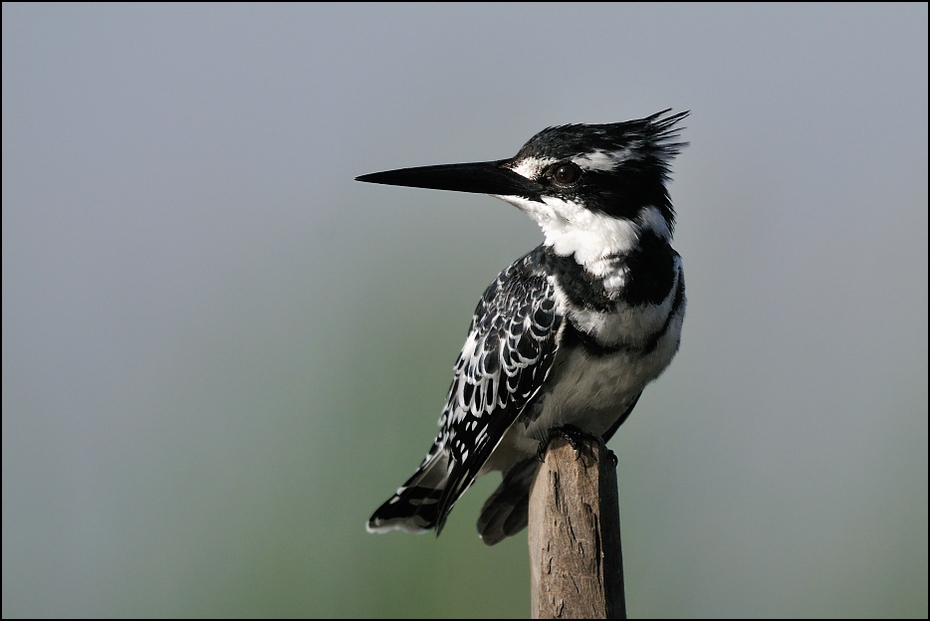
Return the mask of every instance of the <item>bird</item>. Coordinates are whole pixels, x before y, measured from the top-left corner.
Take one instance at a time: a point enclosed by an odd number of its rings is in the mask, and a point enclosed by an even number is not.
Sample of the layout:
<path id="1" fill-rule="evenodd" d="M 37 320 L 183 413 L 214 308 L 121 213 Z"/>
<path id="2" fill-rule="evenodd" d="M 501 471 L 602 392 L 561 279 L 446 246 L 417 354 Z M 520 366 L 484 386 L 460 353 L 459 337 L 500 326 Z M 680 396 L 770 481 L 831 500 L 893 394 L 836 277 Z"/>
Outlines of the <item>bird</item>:
<path id="1" fill-rule="evenodd" d="M 513 205 L 540 225 L 544 242 L 503 270 L 484 292 L 472 318 L 439 421 L 439 433 L 415 473 L 367 521 L 368 532 L 441 532 L 452 507 L 477 477 L 500 470 L 502 482 L 482 507 L 477 526 L 482 542 L 491 546 L 527 527 L 529 491 L 549 441 L 555 437 L 593 436 L 608 441 L 630 414 L 646 386 L 666 370 L 679 348 L 686 303 L 682 258 L 671 246 L 676 216 L 667 188 L 673 160 L 688 143 L 679 141 L 680 123 L 690 112 L 672 113 L 671 107 L 643 118 L 608 124 L 570 124 L 548 127 L 529 139 L 512 159 L 415 167 L 365 174 L 355 180 L 369 183 L 487 194 Z"/>

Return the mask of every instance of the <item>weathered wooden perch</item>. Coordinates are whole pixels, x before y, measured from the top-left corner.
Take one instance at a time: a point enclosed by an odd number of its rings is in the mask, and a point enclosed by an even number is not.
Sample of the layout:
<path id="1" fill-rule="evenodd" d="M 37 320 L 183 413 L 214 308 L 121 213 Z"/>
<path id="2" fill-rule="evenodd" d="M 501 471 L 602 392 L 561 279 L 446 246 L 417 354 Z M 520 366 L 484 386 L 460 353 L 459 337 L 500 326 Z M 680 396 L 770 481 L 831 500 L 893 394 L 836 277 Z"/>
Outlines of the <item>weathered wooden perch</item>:
<path id="1" fill-rule="evenodd" d="M 532 618 L 626 618 L 615 458 L 604 443 L 594 438 L 581 440 L 578 453 L 565 439 L 557 438 L 551 442 L 530 493 L 528 531 L 531 578 Z"/>

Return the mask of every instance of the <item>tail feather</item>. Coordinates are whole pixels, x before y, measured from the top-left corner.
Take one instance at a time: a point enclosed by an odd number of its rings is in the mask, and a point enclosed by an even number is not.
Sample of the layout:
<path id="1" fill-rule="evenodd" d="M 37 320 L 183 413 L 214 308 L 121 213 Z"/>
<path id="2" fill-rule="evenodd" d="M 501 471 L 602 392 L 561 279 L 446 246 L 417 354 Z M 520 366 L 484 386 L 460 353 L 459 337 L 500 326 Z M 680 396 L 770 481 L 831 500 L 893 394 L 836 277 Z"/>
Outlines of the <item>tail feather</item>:
<path id="1" fill-rule="evenodd" d="M 441 450 L 428 456 L 414 475 L 398 489 L 396 493 L 376 510 L 367 523 L 366 530 L 373 533 L 384 533 L 394 530 L 402 530 L 407 532 L 421 534 L 435 527 L 440 518 L 439 512 L 440 504 L 449 474 L 449 460 L 447 452 Z"/>
<path id="2" fill-rule="evenodd" d="M 540 463 L 536 457 L 532 457 L 518 463 L 505 474 L 500 485 L 483 506 L 477 525 L 478 532 L 485 544 L 491 546 L 522 531 L 528 525 L 528 505 L 530 489 Z"/>

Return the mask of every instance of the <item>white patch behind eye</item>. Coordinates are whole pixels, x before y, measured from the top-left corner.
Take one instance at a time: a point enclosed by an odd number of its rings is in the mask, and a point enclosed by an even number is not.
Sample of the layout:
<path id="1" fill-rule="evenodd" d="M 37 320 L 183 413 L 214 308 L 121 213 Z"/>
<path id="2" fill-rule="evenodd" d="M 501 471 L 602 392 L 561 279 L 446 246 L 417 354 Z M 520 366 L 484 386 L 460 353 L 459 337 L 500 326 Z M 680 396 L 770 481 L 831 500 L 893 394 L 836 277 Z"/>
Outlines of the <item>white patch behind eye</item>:
<path id="1" fill-rule="evenodd" d="M 618 151 L 609 152 L 599 149 L 593 152 L 580 156 L 572 158 L 571 161 L 583 169 L 589 170 L 612 171 L 631 157 L 632 153 L 629 149 L 625 148 Z"/>

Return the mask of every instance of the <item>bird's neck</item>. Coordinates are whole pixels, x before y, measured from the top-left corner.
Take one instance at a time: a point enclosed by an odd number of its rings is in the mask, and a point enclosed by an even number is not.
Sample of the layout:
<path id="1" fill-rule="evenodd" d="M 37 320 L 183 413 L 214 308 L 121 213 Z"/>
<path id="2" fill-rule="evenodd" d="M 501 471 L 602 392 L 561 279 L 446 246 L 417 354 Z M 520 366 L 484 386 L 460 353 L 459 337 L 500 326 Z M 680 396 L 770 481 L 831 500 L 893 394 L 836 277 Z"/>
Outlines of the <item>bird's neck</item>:
<path id="1" fill-rule="evenodd" d="M 602 279 L 610 279 L 625 269 L 626 258 L 641 252 L 641 245 L 645 242 L 653 245 L 656 240 L 667 245 L 671 242 L 671 232 L 667 222 L 656 207 L 644 207 L 635 220 L 613 217 L 606 214 L 588 210 L 575 213 L 571 219 L 561 218 L 550 218 L 538 221 L 545 235 L 544 245 L 557 256 L 570 257 L 590 275 Z"/>

